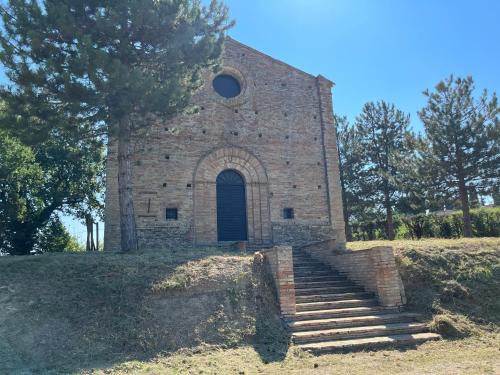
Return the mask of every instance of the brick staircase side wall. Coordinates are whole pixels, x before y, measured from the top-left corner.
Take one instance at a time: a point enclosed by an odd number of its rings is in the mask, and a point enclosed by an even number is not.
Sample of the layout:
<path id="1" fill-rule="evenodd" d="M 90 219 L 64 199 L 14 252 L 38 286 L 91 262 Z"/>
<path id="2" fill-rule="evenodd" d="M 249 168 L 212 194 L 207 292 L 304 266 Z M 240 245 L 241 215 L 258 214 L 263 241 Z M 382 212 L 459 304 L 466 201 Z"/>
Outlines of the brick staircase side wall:
<path id="1" fill-rule="evenodd" d="M 342 272 L 347 273 L 348 277 L 352 280 L 363 286 L 366 290 L 375 293 L 380 304 L 387 307 L 396 307 L 404 305 L 406 302 L 403 285 L 396 264 L 392 247 L 373 247 L 368 249 L 355 251 L 347 250 L 341 251 L 337 250 L 333 240 L 329 240 L 310 244 L 300 248 L 306 252 L 313 258 L 323 262 Z"/>
<path id="2" fill-rule="evenodd" d="M 255 253 L 255 257 L 263 257 L 268 266 L 275 285 L 281 313 L 284 317 L 295 315 L 296 309 L 295 289 L 293 267 L 292 246 L 276 246 L 269 249 L 265 249 Z"/>

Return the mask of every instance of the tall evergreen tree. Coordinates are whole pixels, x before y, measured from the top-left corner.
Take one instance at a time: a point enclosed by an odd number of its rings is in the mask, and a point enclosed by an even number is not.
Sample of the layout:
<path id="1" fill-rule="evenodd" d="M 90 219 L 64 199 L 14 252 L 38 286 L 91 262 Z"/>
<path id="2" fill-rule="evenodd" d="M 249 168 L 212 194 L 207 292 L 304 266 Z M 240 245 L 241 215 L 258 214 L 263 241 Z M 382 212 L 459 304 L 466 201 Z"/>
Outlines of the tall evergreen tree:
<path id="1" fill-rule="evenodd" d="M 364 176 L 359 182 L 364 185 L 363 191 L 369 193 L 372 197 L 385 212 L 386 222 L 386 237 L 391 240 L 395 237 L 393 218 L 394 207 L 403 189 L 407 169 L 411 166 L 411 162 L 414 157 L 414 150 L 412 146 L 413 135 L 409 130 L 410 119 L 408 115 L 397 109 L 393 105 L 382 101 L 377 103 L 369 102 L 365 104 L 360 115 L 356 118 L 356 130 L 359 134 L 359 145 L 362 149 L 364 154 L 363 172 Z"/>
<path id="2" fill-rule="evenodd" d="M 416 136 L 412 142 L 412 147 L 415 151 L 414 158 L 408 165 L 404 172 L 405 177 L 402 182 L 401 195 L 397 202 L 396 208 L 399 213 L 403 215 L 412 215 L 423 214 L 426 210 L 433 211 L 443 210 L 443 206 L 448 205 L 446 197 L 441 194 L 435 185 L 436 175 L 432 165 L 429 165 L 428 160 L 425 156 L 429 151 L 427 143 L 422 136 Z"/>
<path id="3" fill-rule="evenodd" d="M 363 191 L 364 185 L 360 182 L 364 179 L 363 160 L 363 150 L 360 143 L 359 134 L 354 126 L 350 125 L 347 118 L 335 115 L 335 120 L 339 160 L 340 178 L 342 191 L 343 207 L 347 241 L 353 240 L 352 231 L 352 223 L 364 223 L 373 219 L 369 212 L 373 212 L 373 202 L 370 195 Z"/>
<path id="4" fill-rule="evenodd" d="M 500 182 L 500 135 L 498 114 L 500 110 L 495 93 L 489 99 L 486 89 L 476 100 L 473 96 L 474 82 L 470 76 L 464 79 L 451 76 L 436 85 L 434 92 L 427 90 L 423 93 L 427 98 L 427 105 L 418 113 L 424 124 L 428 145 L 427 164 L 432 166 L 432 171 L 435 175 L 435 181 L 441 192 L 460 199 L 464 222 L 464 234 L 467 238 L 472 236 L 472 229 L 469 211 L 470 207 L 469 192 L 473 189 L 477 192 L 491 193 L 493 188 Z"/>
<path id="5" fill-rule="evenodd" d="M 137 250 L 137 237 L 131 188 L 133 135 L 151 125 L 155 116 L 168 117 L 188 108 L 191 93 L 200 86 L 200 71 L 204 68 L 216 68 L 220 56 L 225 30 L 232 24 L 227 22 L 227 9 L 215 0 L 207 7 L 202 7 L 199 0 L 44 0 L 40 1 L 22 0 L 9 0 L 7 6 L 1 8 L 3 23 L 0 41 L 1 49 L 0 58 L 7 70 L 8 77 L 15 85 L 16 92 L 29 96 L 41 98 L 63 112 L 69 113 L 80 121 L 84 119 L 104 131 L 118 143 L 118 181 L 122 251 Z"/>

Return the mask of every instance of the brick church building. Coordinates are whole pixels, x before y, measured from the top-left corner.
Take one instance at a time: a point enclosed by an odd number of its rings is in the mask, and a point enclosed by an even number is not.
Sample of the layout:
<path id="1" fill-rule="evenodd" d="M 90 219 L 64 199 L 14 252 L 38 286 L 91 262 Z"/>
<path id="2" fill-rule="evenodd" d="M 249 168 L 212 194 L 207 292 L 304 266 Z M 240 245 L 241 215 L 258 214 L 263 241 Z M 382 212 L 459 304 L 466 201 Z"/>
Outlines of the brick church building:
<path id="1" fill-rule="evenodd" d="M 266 246 L 274 244 L 288 244 L 297 245 L 334 238 L 339 248 L 345 245 L 343 213 L 331 91 L 333 83 L 324 77 L 311 75 L 229 38 L 224 47 L 222 69 L 218 73 L 204 72 L 204 84 L 192 98 L 199 111 L 194 114 L 180 115 L 173 119 L 156 124 L 137 140 L 133 164 L 133 194 L 140 249 L 166 248 L 181 245 L 215 245 L 226 242 L 247 241 L 250 246 Z M 105 220 L 105 250 L 118 250 L 120 243 L 116 144 L 110 142 L 108 150 Z"/>

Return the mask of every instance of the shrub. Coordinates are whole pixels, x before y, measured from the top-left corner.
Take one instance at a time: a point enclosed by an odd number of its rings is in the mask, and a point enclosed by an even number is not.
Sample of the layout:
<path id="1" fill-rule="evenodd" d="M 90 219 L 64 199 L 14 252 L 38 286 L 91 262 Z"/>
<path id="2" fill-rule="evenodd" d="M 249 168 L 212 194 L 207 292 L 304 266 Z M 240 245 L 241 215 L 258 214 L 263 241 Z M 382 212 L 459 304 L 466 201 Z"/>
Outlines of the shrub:
<path id="1" fill-rule="evenodd" d="M 63 252 L 68 251 L 70 252 L 83 250 L 75 237 L 70 234 L 57 216 L 56 216 L 49 221 L 49 222 L 39 233 L 37 242 L 35 246 L 36 251 L 41 253 L 46 252 Z"/>
<path id="2" fill-rule="evenodd" d="M 410 217 L 403 218 L 398 223 L 399 227 L 397 228 L 398 238 L 410 238 L 415 239 L 436 237 L 437 238 L 459 238 L 463 236 L 463 215 L 461 211 L 457 211 L 446 214 L 433 214 L 427 215 L 421 214 Z M 496 237 L 500 236 L 500 207 L 482 208 L 471 210 L 471 218 L 473 230 L 473 235 L 477 237 Z"/>

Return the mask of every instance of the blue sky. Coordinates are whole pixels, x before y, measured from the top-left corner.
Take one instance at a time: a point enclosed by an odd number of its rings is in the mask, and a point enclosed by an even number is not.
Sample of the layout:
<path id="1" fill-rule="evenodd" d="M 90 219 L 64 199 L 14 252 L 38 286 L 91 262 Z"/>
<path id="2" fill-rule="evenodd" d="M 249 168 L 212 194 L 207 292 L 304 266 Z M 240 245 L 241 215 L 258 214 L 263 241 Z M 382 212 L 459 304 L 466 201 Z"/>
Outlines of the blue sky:
<path id="1" fill-rule="evenodd" d="M 413 128 L 418 131 L 423 129 L 416 112 L 426 103 L 422 92 L 427 88 L 433 88 L 438 81 L 452 74 L 461 76 L 472 75 L 479 89 L 487 88 L 491 92 L 500 90 L 500 1 L 426 0 L 255 0 L 226 0 L 232 18 L 236 20 L 236 26 L 228 33 L 234 38 L 252 47 L 312 74 L 322 74 L 336 83 L 333 93 L 335 111 L 353 120 L 365 102 L 380 100 L 392 102 L 403 111 L 410 113 Z M 82 238 L 85 232 L 84 227 L 73 220 L 65 218 L 70 231 Z"/>
<path id="2" fill-rule="evenodd" d="M 497 92 L 500 88 L 500 1 L 424 0 L 414 1 L 402 0 L 270 0 L 226 0 L 231 16 L 237 24 L 229 33 L 232 37 L 261 51 L 312 74 L 322 74 L 336 83 L 333 93 L 335 111 L 353 120 L 366 101 L 387 100 L 410 114 L 415 131 L 423 129 L 416 112 L 426 103 L 422 92 L 427 88 L 433 88 L 438 81 L 452 74 L 461 76 L 472 75 L 478 88 Z"/>

